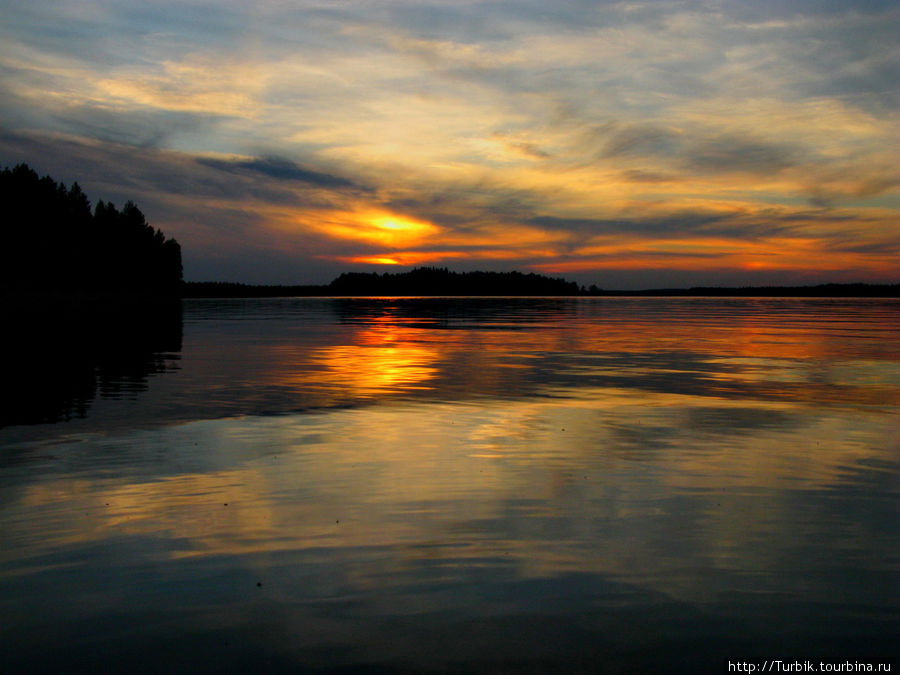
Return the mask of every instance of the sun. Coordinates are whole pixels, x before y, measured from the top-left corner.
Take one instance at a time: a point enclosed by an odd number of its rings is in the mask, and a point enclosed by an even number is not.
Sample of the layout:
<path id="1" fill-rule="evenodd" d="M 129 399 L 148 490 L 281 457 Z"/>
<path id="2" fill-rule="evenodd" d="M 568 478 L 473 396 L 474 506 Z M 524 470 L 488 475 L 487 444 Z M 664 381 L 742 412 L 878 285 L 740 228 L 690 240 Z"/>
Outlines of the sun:
<path id="1" fill-rule="evenodd" d="M 392 215 L 378 215 L 371 218 L 370 224 L 378 230 L 391 234 L 414 236 L 423 236 L 431 233 L 436 230 L 435 226 L 429 223 L 423 222 L 400 216 Z"/>
<path id="2" fill-rule="evenodd" d="M 390 257 L 374 256 L 361 256 L 359 257 L 355 257 L 344 259 L 350 262 L 381 265 L 401 265 L 400 261 Z"/>
<path id="3" fill-rule="evenodd" d="M 316 227 L 329 237 L 366 243 L 394 250 L 420 246 L 428 240 L 440 234 L 440 228 L 436 225 L 426 221 L 392 213 L 381 209 L 362 209 L 346 211 L 334 211 L 328 214 L 318 214 Z M 390 253 L 386 251 L 383 257 L 390 258 Z M 392 264 L 387 260 L 382 260 L 382 264 Z M 395 259 L 394 264 L 400 262 Z"/>

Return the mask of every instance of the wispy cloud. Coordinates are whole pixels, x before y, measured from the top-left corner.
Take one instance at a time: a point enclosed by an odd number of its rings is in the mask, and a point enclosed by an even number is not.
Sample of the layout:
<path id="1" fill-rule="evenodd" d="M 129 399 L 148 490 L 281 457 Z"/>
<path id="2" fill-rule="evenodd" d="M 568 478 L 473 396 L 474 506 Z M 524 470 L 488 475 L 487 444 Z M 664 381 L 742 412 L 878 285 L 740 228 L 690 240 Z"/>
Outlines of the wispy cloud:
<path id="1" fill-rule="evenodd" d="M 346 178 L 317 171 L 301 166 L 287 159 L 275 157 L 267 157 L 247 159 L 222 159 L 207 157 L 199 157 L 196 161 L 201 164 L 223 171 L 234 173 L 244 172 L 255 173 L 281 180 L 296 181 L 321 187 L 337 189 L 342 188 L 363 189 Z"/>
<path id="2" fill-rule="evenodd" d="M 679 273 L 691 284 L 707 273 L 711 284 L 730 266 L 751 278 L 896 278 L 900 269 L 880 252 L 899 249 L 900 171 L 898 92 L 900 12 L 893 3 L 733 2 L 459 2 L 396 0 L 242 4 L 220 0 L 142 4 L 102 0 L 78 0 L 70 4 L 6 3 L 0 50 L 0 163 L 27 161 L 63 180 L 80 180 L 98 198 L 136 198 L 154 222 L 185 242 L 187 276 L 254 281 L 284 272 L 284 281 L 323 281 L 347 265 L 438 263 L 527 266 L 582 276 L 617 271 L 622 284 Z"/>

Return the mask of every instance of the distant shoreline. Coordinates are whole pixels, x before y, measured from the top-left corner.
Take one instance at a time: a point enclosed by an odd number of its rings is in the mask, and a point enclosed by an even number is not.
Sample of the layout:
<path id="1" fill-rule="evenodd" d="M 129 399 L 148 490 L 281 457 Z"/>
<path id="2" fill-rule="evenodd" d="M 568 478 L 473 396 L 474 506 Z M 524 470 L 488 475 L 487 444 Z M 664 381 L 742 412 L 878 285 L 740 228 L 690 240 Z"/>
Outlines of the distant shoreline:
<path id="1" fill-rule="evenodd" d="M 337 290 L 331 285 L 255 285 L 225 282 L 184 282 L 182 298 L 251 298 L 284 297 L 373 297 L 382 296 L 405 297 L 650 297 L 752 297 L 889 298 L 900 298 L 900 284 L 870 284 L 866 283 L 822 284 L 811 286 L 695 287 L 685 289 L 674 289 L 670 288 L 635 290 L 580 289 L 576 292 L 560 293 L 537 293 L 491 292 L 489 288 L 479 293 L 431 292 L 409 288 L 404 292 L 384 293 L 347 289 Z"/>

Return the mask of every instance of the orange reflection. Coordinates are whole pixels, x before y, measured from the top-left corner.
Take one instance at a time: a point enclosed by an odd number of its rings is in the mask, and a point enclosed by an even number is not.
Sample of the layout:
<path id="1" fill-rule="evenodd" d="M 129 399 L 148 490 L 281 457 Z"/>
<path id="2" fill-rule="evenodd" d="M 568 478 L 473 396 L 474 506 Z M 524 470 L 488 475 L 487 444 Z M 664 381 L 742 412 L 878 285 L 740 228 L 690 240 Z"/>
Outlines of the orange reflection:
<path id="1" fill-rule="evenodd" d="M 321 348 L 311 356 L 312 363 L 325 368 L 319 385 L 344 390 L 356 396 L 365 397 L 395 393 L 412 389 L 428 389 L 427 381 L 436 376 L 438 371 L 433 365 L 439 354 L 433 349 L 408 345 L 376 346 L 347 345 Z"/>
<path id="2" fill-rule="evenodd" d="M 415 330 L 405 327 L 389 317 L 374 317 L 366 328 L 356 333 L 354 343 L 319 347 L 305 354 L 302 363 L 295 362 L 296 354 L 291 346 L 273 347 L 271 353 L 272 359 L 285 365 L 271 376 L 280 386 L 292 388 L 296 386 L 313 387 L 331 400 L 348 396 L 365 398 L 400 393 L 405 391 L 429 389 L 428 381 L 437 376 L 439 370 L 437 366 L 441 353 L 437 345 L 417 342 L 414 337 Z"/>
<path id="3" fill-rule="evenodd" d="M 653 527 L 652 522 L 693 499 L 689 522 L 703 562 L 727 566 L 743 555 L 765 555 L 758 542 L 773 542 L 772 555 L 784 553 L 801 492 L 821 494 L 858 480 L 857 471 L 889 471 L 897 455 L 898 366 L 893 354 L 879 362 L 871 352 L 872 334 L 849 358 L 845 351 L 852 310 L 778 300 L 727 302 L 680 301 L 583 299 L 557 302 L 483 303 L 460 319 L 440 304 L 384 300 L 334 303 L 339 318 L 324 342 L 305 341 L 288 332 L 269 350 L 255 344 L 252 352 L 268 366 L 250 380 L 260 390 L 311 394 L 315 403 L 332 408 L 295 414 L 212 420 L 125 434 L 78 438 L 78 453 L 103 460 L 116 445 L 118 464 L 133 453 L 136 472 L 40 477 L 17 493 L 7 536 L 37 561 L 46 550 L 124 536 L 155 538 L 162 554 L 177 558 L 287 551 L 343 551 L 353 558 L 374 551 L 372 564 L 359 565 L 359 584 L 382 582 L 418 556 L 442 556 L 452 567 L 504 553 L 520 575 L 555 575 L 563 571 L 597 571 L 660 586 L 666 594 L 701 597 L 708 592 L 699 576 L 696 589 L 658 573 L 668 565 L 681 569 L 698 566 L 691 549 L 680 546 L 678 528 Z M 425 392 L 418 403 L 370 404 L 412 391 Z M 26 531 L 26 511 L 46 513 L 41 532 Z M 894 329 L 893 317 L 885 323 L 858 322 L 869 333 Z M 601 532 L 601 548 L 584 549 Z M 744 499 L 768 490 L 766 499 Z"/>
<path id="4" fill-rule="evenodd" d="M 749 397 L 762 401 L 838 401 L 882 405 L 900 402 L 897 392 L 885 386 L 863 386 L 846 377 L 840 386 L 816 369 L 816 363 L 840 357 L 846 345 L 841 336 L 847 317 L 819 312 L 809 315 L 795 315 L 788 300 L 743 301 L 744 310 L 710 319 L 694 308 L 694 301 L 636 300 L 624 299 L 573 300 L 550 304 L 533 317 L 534 330 L 526 312 L 511 322 L 509 314 L 489 315 L 462 330 L 452 330 L 453 320 L 441 311 L 421 314 L 414 301 L 396 304 L 389 301 L 344 305 L 350 320 L 338 344 L 303 349 L 289 342 L 268 347 L 264 382 L 293 393 L 300 405 L 329 405 L 358 398 L 376 398 L 430 391 L 432 396 L 456 400 L 480 396 L 540 393 L 551 384 L 535 378 L 544 354 L 563 353 L 576 355 L 577 369 L 557 376 L 583 387 L 577 376 L 623 378 L 640 387 L 645 376 L 653 380 L 654 374 L 681 373 L 696 379 L 697 395 L 719 398 Z"/>

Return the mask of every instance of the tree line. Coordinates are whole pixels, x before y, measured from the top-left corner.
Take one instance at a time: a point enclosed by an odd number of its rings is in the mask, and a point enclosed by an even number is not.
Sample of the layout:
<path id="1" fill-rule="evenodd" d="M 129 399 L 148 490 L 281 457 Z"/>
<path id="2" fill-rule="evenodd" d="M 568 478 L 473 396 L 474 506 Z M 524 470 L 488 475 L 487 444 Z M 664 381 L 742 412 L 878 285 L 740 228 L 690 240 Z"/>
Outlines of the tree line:
<path id="1" fill-rule="evenodd" d="M 464 272 L 455 272 L 446 268 L 420 267 L 407 272 L 393 273 L 343 273 L 329 284 L 329 290 L 336 295 L 452 295 L 475 296 L 479 295 L 502 296 L 578 295 L 581 291 L 577 283 L 533 273 L 480 271 Z"/>
<path id="2" fill-rule="evenodd" d="M 573 282 L 532 273 L 513 272 L 455 272 L 446 268 L 418 267 L 406 272 L 392 273 L 373 273 L 344 272 L 327 285 L 271 285 L 265 286 L 223 282 L 189 282 L 184 285 L 185 297 L 279 297 L 302 296 L 561 296 L 584 294 L 588 292 Z"/>
<path id="3" fill-rule="evenodd" d="M 226 282 L 188 282 L 184 284 L 184 296 L 198 298 L 294 297 L 301 296 L 495 296 L 623 296 L 724 297 L 873 297 L 900 298 L 900 284 L 835 283 L 812 286 L 714 287 L 662 288 L 639 290 L 604 290 L 593 284 L 587 288 L 565 280 L 518 272 L 474 272 L 458 273 L 439 268 L 417 268 L 408 272 L 394 273 L 344 273 L 327 285 L 254 285 Z"/>
<path id="4" fill-rule="evenodd" d="M 119 211 L 113 203 L 100 200 L 93 206 L 76 181 L 70 187 L 47 176 L 41 177 L 25 163 L 0 171 L 0 195 L 6 214 L 3 224 L 3 246 L 0 250 L 0 289 L 7 293 L 38 291 L 97 294 L 136 294 L 158 296 L 172 296 L 180 294 L 183 276 L 180 244 L 147 223 L 145 216 L 133 202 L 129 201 Z"/>

